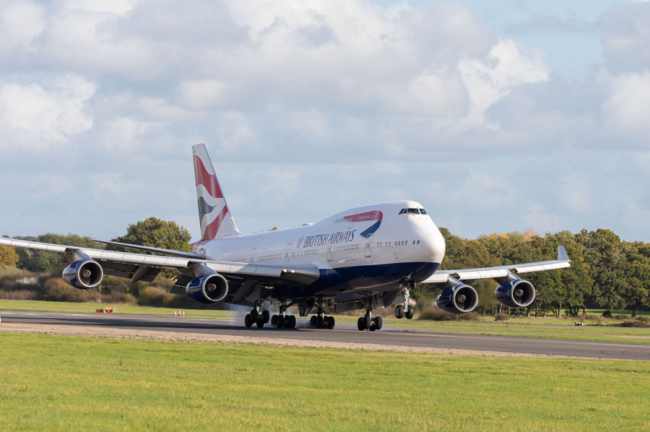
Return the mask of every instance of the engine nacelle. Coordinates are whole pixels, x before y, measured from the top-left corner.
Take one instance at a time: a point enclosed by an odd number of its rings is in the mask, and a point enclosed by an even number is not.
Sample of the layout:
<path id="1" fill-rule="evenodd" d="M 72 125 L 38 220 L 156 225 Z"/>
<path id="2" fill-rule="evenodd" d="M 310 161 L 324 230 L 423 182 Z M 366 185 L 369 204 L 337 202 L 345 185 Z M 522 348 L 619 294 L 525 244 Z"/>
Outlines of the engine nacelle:
<path id="1" fill-rule="evenodd" d="M 62 277 L 64 281 L 74 288 L 83 289 L 88 289 L 93 288 L 99 285 L 103 278 L 103 270 L 100 264 L 90 259 L 84 259 L 72 263 L 64 269 Z"/>
<path id="2" fill-rule="evenodd" d="M 478 304 L 478 295 L 476 291 L 472 286 L 464 284 L 459 284 L 448 288 L 437 297 L 436 303 L 439 308 L 447 312 L 457 314 L 468 313 L 475 309 Z"/>
<path id="3" fill-rule="evenodd" d="M 535 299 L 535 289 L 531 282 L 518 278 L 517 276 L 511 275 L 508 281 L 497 287 L 494 292 L 494 296 L 497 301 L 502 304 L 509 307 L 516 308 L 527 307 L 532 304 Z"/>
<path id="4" fill-rule="evenodd" d="M 215 272 L 206 274 L 193 279 L 186 287 L 186 292 L 189 297 L 196 301 L 204 303 L 212 303 L 221 301 L 228 295 L 228 282 L 223 276 Z"/>

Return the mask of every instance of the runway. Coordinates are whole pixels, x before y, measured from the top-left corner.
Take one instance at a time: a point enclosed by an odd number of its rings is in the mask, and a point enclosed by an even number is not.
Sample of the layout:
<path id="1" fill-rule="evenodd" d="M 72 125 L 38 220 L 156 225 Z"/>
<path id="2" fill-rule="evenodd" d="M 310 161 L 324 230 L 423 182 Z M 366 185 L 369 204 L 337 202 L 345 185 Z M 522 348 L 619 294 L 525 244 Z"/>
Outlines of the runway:
<path id="1" fill-rule="evenodd" d="M 372 344 L 503 352 L 600 358 L 607 359 L 650 360 L 650 345 L 607 342 L 496 336 L 427 333 L 386 328 L 376 332 L 360 331 L 349 325 L 339 325 L 333 330 L 327 330 L 307 328 L 287 329 L 278 329 L 270 327 L 249 329 L 238 323 L 226 321 L 191 319 L 160 316 L 116 314 L 116 315 L 5 311 L 0 311 L 3 323 L 41 324 L 149 330 L 194 333 L 204 333 L 235 336 L 240 336 Z"/>

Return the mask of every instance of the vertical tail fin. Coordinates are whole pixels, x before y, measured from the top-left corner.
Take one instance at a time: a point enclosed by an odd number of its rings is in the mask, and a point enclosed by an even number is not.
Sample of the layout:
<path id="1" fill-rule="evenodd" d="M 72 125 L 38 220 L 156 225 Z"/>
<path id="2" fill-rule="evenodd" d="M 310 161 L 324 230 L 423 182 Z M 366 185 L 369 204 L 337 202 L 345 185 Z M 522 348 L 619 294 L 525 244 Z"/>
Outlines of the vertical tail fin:
<path id="1" fill-rule="evenodd" d="M 228 208 L 227 204 L 220 187 L 215 172 L 204 144 L 197 144 L 192 147 L 197 193 L 200 220 L 202 240 L 211 240 L 234 235 L 241 235 L 237 228 Z"/>

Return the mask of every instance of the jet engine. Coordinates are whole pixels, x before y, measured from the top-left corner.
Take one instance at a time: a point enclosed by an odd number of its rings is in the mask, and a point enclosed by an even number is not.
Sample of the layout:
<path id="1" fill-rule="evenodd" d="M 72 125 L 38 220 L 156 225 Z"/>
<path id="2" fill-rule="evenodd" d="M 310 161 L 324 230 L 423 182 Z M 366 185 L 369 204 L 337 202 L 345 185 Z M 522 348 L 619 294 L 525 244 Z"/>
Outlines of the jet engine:
<path id="1" fill-rule="evenodd" d="M 203 303 L 212 303 L 221 301 L 228 295 L 228 282 L 223 276 L 215 272 L 196 277 L 187 285 L 186 290 L 187 295 L 194 300 Z"/>
<path id="2" fill-rule="evenodd" d="M 478 304 L 478 295 L 476 291 L 472 286 L 460 283 L 459 284 L 449 287 L 438 296 L 436 302 L 439 308 L 450 313 L 459 314 L 471 312 Z"/>
<path id="3" fill-rule="evenodd" d="M 103 270 L 100 264 L 88 258 L 73 262 L 63 270 L 63 280 L 71 286 L 80 289 L 88 289 L 93 288 L 100 284 L 103 278 Z"/>
<path id="4" fill-rule="evenodd" d="M 535 299 L 535 287 L 529 282 L 511 274 L 506 282 L 496 288 L 494 292 L 495 299 L 500 303 L 506 306 L 515 308 L 528 307 Z"/>

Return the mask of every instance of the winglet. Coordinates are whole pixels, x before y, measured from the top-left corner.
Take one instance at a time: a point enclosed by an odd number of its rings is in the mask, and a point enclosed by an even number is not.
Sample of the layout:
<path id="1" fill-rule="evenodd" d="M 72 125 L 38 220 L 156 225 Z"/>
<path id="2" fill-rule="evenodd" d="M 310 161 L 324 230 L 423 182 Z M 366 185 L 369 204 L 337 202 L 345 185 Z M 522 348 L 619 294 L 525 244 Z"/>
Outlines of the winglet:
<path id="1" fill-rule="evenodd" d="M 570 260 L 567 253 L 565 248 L 564 245 L 559 245 L 558 248 L 558 258 L 556 258 L 560 261 L 570 261 Z"/>

